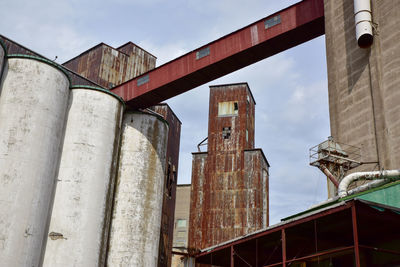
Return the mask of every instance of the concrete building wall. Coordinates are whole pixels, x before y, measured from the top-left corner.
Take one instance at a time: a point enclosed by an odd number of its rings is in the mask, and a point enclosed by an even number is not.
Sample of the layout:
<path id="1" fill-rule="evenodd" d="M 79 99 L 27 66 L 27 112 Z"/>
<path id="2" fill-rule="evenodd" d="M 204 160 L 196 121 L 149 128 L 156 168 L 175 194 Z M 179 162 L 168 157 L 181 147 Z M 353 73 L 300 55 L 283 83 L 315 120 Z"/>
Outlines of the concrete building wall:
<path id="1" fill-rule="evenodd" d="M 188 253 L 188 237 L 189 227 L 190 205 L 190 200 L 191 184 L 187 184 L 183 185 L 178 185 L 176 189 L 176 195 L 175 216 L 173 236 L 173 251 L 177 252 L 182 254 L 172 254 L 172 267 L 184 267 L 188 266 L 189 257 L 184 255 L 183 254 Z"/>
<path id="2" fill-rule="evenodd" d="M 1 90 L 0 105 L 0 263 L 4 266 L 40 266 L 49 222 L 49 214 L 54 194 L 54 185 L 58 170 L 62 146 L 69 91 L 69 81 L 67 76 L 51 62 L 38 58 L 14 57 L 8 59 L 8 66 L 4 73 L 4 79 Z"/>
<path id="3" fill-rule="evenodd" d="M 110 221 L 118 154 L 122 115 L 124 109 L 122 100 L 116 96 L 96 88 L 81 87 L 71 90 L 63 149 L 57 181 L 56 193 L 53 206 L 45 255 L 43 266 L 105 266 L 105 260 Z"/>
<path id="4" fill-rule="evenodd" d="M 254 150 L 254 124 L 255 102 L 247 83 L 225 85 L 210 87 L 209 125 L 208 132 L 208 151 L 204 153 L 193 153 L 191 204 L 189 243 L 189 248 L 202 249 L 211 246 L 265 227 L 268 222 L 268 163 L 260 150 Z M 266 174 L 263 181 L 263 169 Z"/>
<path id="5" fill-rule="evenodd" d="M 165 159 L 167 146 L 168 130 L 167 122 L 157 115 L 139 112 L 126 112 L 123 121 L 123 132 L 122 136 L 115 196 L 107 262 L 109 266 L 156 266 L 158 262 L 159 241 L 161 222 L 164 178 L 165 174 Z"/>
<path id="6" fill-rule="evenodd" d="M 355 38 L 355 30 L 353 10 L 353 0 L 339 0 L 337 1 L 324 1 L 325 13 L 326 40 L 331 131 L 335 141 L 361 147 L 362 161 L 367 162 L 378 162 L 378 165 L 374 163 L 360 166 L 353 171 L 379 169 L 397 169 L 400 165 L 400 89 L 400 33 L 398 26 L 400 22 L 400 2 L 396 0 L 381 0 L 371 1 L 373 21 L 375 25 L 374 36 L 374 43 L 370 49 L 360 49 Z"/>

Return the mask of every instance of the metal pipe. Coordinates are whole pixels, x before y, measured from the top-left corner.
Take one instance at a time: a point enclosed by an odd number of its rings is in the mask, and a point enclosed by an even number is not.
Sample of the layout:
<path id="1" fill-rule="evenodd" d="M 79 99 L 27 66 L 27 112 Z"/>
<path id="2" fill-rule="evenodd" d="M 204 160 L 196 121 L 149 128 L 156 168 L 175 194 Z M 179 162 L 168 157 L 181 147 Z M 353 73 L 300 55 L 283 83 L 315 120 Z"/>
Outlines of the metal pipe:
<path id="1" fill-rule="evenodd" d="M 390 180 L 396 180 L 400 179 L 400 169 L 398 170 L 385 170 L 381 171 L 365 172 L 361 172 L 353 173 L 343 178 L 339 185 L 338 189 L 338 193 L 339 197 L 344 197 L 348 195 L 349 193 L 347 190 L 348 186 L 352 183 L 358 180 L 383 180 L 383 182 Z M 379 182 L 374 182 L 376 183 L 372 183 L 376 185 Z M 371 186 L 371 183 L 366 184 L 370 186 Z M 357 192 L 361 191 L 358 188 Z M 353 194 L 355 190 L 352 190 Z"/>
<path id="2" fill-rule="evenodd" d="M 372 22 L 371 5 L 370 0 L 354 0 L 354 12 L 356 32 L 356 37 L 359 47 L 364 48 L 368 48 L 372 45 L 373 41 Z"/>
<path id="3" fill-rule="evenodd" d="M 321 164 L 319 166 L 320 169 L 329 179 L 336 187 L 337 189 L 339 185 L 339 184 L 335 177 L 333 175 L 325 165 Z"/>
<path id="4" fill-rule="evenodd" d="M 364 191 L 377 187 L 388 182 L 388 180 L 382 179 L 377 179 L 379 180 L 375 180 L 368 183 L 360 186 L 356 188 L 352 189 L 347 192 L 347 195 L 351 195 Z"/>

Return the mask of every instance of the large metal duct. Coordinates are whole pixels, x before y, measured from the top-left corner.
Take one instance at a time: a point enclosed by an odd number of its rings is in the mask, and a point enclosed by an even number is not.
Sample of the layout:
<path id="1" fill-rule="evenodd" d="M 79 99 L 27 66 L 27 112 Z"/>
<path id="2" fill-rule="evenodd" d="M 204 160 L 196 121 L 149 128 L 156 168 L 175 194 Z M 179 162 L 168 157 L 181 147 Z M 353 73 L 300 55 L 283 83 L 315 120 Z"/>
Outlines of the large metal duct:
<path id="1" fill-rule="evenodd" d="M 124 117 L 117 182 L 108 254 L 108 266 L 157 266 L 162 205 L 162 199 L 165 168 L 165 159 L 168 131 L 167 122 L 157 115 L 134 112 L 127 112 Z"/>
<path id="2" fill-rule="evenodd" d="M 43 266 L 104 266 L 111 213 L 112 201 L 117 163 L 117 158 L 121 125 L 124 106 L 123 100 L 113 93 L 101 89 L 81 86 L 74 86 L 70 96 L 69 110 L 57 184 Z"/>
<path id="3" fill-rule="evenodd" d="M 44 59 L 28 56 L 14 55 L 8 57 L 8 69 L 5 75 L 0 100 L 0 266 L 40 266 L 49 220 L 49 212 L 54 194 L 54 184 L 59 165 L 69 93 L 69 80 L 63 70 L 53 63 Z"/>

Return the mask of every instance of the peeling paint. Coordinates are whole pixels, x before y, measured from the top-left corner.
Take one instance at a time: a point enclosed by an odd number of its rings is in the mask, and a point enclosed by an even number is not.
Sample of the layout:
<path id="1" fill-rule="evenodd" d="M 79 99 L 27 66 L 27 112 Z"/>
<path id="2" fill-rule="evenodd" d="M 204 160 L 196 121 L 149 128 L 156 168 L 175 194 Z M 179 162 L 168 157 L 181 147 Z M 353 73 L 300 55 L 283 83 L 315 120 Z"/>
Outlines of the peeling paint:
<path id="1" fill-rule="evenodd" d="M 49 236 L 51 240 L 55 240 L 64 239 L 66 240 L 68 238 L 64 238 L 63 234 L 54 232 L 50 232 L 52 233 L 49 233 Z"/>

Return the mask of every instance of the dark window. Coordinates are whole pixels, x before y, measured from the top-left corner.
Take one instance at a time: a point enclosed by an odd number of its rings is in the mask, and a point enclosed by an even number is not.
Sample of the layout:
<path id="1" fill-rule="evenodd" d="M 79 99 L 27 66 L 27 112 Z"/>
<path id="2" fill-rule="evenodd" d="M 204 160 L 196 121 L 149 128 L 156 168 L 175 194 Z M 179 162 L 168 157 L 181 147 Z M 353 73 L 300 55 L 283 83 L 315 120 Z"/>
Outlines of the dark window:
<path id="1" fill-rule="evenodd" d="M 144 76 L 139 78 L 137 81 L 137 86 L 139 86 L 148 82 L 149 82 L 149 76 L 148 74 Z"/>
<path id="2" fill-rule="evenodd" d="M 264 22 L 265 26 L 265 29 L 268 29 L 276 25 L 281 23 L 281 19 L 280 15 L 278 15 L 273 17 L 269 19 L 268 19 Z"/>
<path id="3" fill-rule="evenodd" d="M 211 48 L 207 47 L 205 48 L 204 48 L 196 52 L 196 60 L 198 60 L 209 55 L 210 53 L 210 49 Z"/>
<path id="4" fill-rule="evenodd" d="M 223 127 L 222 131 L 222 135 L 223 139 L 229 139 L 231 134 L 231 127 Z"/>

